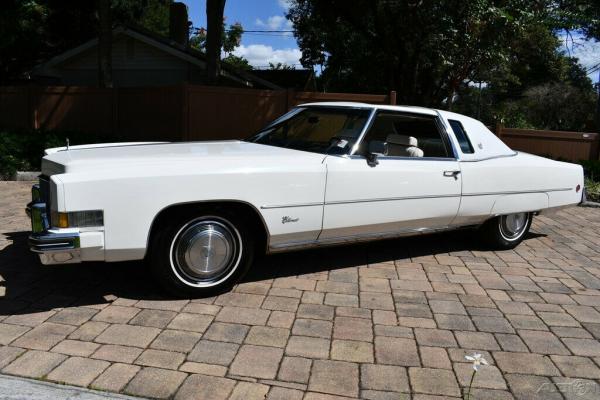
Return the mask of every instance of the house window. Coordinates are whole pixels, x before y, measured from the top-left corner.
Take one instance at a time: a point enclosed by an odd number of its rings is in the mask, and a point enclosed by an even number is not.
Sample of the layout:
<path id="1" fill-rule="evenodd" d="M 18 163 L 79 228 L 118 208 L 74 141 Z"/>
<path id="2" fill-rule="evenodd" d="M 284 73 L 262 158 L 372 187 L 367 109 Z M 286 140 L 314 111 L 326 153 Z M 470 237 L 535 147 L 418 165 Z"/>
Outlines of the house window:
<path id="1" fill-rule="evenodd" d="M 462 152 L 466 154 L 470 154 L 474 153 L 474 149 L 466 133 L 463 126 L 460 121 L 454 120 L 449 120 L 452 129 L 457 139 Z"/>

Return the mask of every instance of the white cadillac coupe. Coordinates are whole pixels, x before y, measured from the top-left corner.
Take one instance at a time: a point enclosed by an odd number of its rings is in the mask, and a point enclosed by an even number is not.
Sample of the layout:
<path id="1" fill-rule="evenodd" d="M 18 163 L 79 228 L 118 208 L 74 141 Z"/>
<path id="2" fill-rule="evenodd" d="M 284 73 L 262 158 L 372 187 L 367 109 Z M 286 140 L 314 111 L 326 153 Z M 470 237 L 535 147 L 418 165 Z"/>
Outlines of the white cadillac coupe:
<path id="1" fill-rule="evenodd" d="M 45 264 L 99 261 L 144 260 L 165 288 L 179 295 L 206 295 L 231 286 L 249 269 L 256 252 L 279 252 L 311 247 L 418 234 L 463 227 L 477 227 L 488 244 L 502 250 L 515 247 L 527 233 L 535 214 L 580 203 L 583 190 L 583 174 L 581 166 L 551 160 L 511 150 L 480 122 L 459 114 L 425 108 L 336 102 L 299 105 L 247 140 L 182 143 L 120 143 L 48 149 L 43 160 L 39 185 L 34 185 L 28 211 L 32 221 L 30 247 Z"/>

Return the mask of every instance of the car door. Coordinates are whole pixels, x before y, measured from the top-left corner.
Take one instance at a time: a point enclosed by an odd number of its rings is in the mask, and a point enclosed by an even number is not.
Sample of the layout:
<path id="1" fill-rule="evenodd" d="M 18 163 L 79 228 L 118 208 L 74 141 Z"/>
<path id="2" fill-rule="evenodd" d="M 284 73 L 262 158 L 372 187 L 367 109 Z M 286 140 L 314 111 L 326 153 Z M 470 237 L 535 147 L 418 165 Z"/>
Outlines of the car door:
<path id="1" fill-rule="evenodd" d="M 320 242 L 343 238 L 351 239 L 366 236 L 390 236 L 406 233 L 432 230 L 449 226 L 456 216 L 460 203 L 461 187 L 460 167 L 446 132 L 436 113 L 412 113 L 378 110 L 356 152 L 348 156 L 328 156 L 326 160 L 327 176 L 323 223 L 323 229 L 319 237 Z M 367 162 L 367 156 L 379 150 L 376 163 Z"/>

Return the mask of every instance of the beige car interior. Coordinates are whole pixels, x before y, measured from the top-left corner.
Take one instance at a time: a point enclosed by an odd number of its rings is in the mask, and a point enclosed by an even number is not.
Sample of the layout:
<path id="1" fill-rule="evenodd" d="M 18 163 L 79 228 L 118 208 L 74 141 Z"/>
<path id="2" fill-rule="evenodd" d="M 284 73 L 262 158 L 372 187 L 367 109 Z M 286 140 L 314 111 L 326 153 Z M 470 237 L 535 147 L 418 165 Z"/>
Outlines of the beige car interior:
<path id="1" fill-rule="evenodd" d="M 395 133 L 388 135 L 386 139 L 386 156 L 416 157 L 424 157 L 424 152 L 418 146 L 418 141 L 415 137 L 411 136 L 402 135 Z"/>
<path id="2" fill-rule="evenodd" d="M 366 143 L 373 141 L 381 141 L 386 149 L 384 155 L 388 156 L 421 158 L 426 157 L 448 157 L 447 153 L 443 140 L 433 117 L 409 115 L 394 113 L 380 113 L 376 118 L 366 137 Z"/>

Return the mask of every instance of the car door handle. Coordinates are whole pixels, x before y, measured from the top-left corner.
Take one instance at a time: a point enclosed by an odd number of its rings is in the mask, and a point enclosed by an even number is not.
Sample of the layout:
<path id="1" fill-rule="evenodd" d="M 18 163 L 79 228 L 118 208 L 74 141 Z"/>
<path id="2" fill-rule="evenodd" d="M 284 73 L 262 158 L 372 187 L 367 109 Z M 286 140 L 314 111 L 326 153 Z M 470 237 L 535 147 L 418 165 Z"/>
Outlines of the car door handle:
<path id="1" fill-rule="evenodd" d="M 462 172 L 458 170 L 454 170 L 452 171 L 444 171 L 443 174 L 444 177 L 454 177 L 456 180 L 457 178 L 457 176 Z"/>

